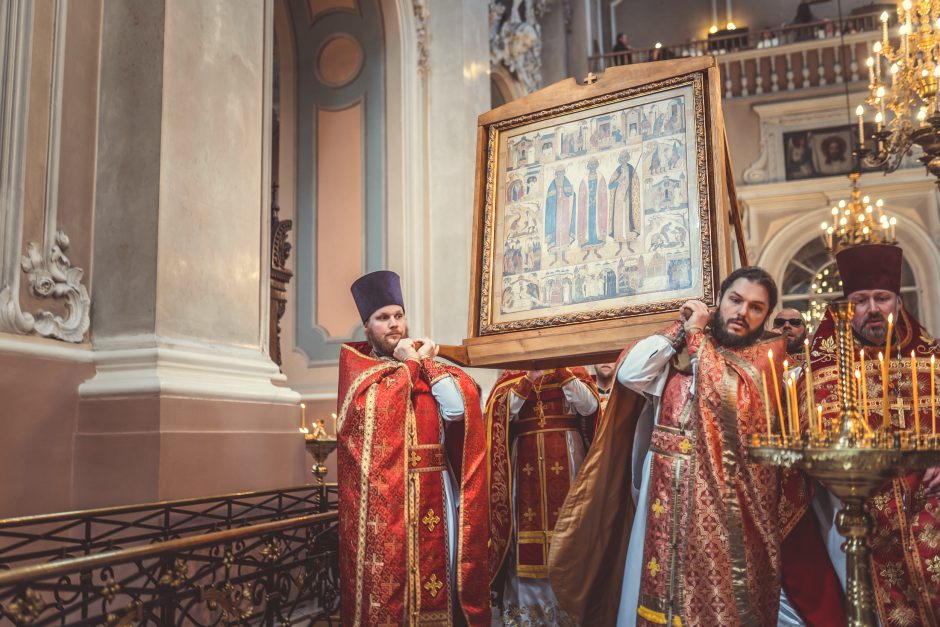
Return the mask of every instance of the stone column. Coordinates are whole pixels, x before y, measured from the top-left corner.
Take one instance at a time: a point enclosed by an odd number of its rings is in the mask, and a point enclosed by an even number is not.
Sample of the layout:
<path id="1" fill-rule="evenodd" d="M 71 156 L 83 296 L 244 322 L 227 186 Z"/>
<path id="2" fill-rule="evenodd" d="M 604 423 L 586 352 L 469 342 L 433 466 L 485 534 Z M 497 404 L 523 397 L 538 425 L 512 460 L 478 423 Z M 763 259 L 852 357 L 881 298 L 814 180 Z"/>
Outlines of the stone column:
<path id="1" fill-rule="evenodd" d="M 81 385 L 73 496 L 78 507 L 303 483 L 303 447 L 299 435 L 298 394 L 279 384 L 283 377 L 267 355 L 269 275 L 272 0 L 124 0 L 103 3 L 95 209 L 92 337 L 96 375 Z"/>

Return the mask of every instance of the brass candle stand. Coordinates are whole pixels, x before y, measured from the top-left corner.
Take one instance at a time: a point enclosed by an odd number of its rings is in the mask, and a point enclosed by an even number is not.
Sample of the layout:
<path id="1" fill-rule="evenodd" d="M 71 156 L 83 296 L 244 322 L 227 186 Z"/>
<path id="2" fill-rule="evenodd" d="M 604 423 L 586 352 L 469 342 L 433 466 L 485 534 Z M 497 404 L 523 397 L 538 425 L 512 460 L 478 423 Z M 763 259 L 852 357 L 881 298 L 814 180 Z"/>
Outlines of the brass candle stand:
<path id="1" fill-rule="evenodd" d="M 325 477 L 328 471 L 325 462 L 331 453 L 336 449 L 337 441 L 334 437 L 315 437 L 315 434 L 309 433 L 305 433 L 305 446 L 308 453 L 310 454 L 314 461 L 311 471 L 317 481 L 317 485 L 323 486 L 325 482 Z"/>
<path id="2" fill-rule="evenodd" d="M 879 492 L 887 482 L 909 471 L 940 465 L 940 440 L 936 434 L 917 436 L 908 432 L 872 431 L 859 410 L 856 389 L 852 381 L 854 370 L 854 354 L 851 324 L 855 306 L 845 300 L 833 304 L 836 323 L 838 384 L 841 409 L 833 431 L 809 429 L 809 433 L 798 439 L 774 434 L 757 434 L 753 435 L 749 454 L 754 462 L 778 466 L 799 468 L 818 481 L 839 498 L 843 504 L 836 517 L 837 530 L 847 539 L 841 547 L 846 554 L 846 611 L 849 627 L 865 627 L 877 625 L 872 581 L 869 566 L 869 539 L 873 529 L 872 517 L 864 508 L 865 502 Z"/>

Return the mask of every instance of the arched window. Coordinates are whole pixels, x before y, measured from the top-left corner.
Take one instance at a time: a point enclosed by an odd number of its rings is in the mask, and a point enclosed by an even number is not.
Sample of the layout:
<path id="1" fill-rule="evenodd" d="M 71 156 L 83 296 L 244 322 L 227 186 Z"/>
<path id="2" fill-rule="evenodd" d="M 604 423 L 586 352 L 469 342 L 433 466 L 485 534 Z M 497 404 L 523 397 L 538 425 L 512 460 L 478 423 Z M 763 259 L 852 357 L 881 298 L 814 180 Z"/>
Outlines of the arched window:
<path id="1" fill-rule="evenodd" d="M 823 236 L 817 236 L 806 243 L 788 263 L 779 285 L 781 292 L 781 307 L 793 308 L 802 312 L 807 322 L 815 328 L 822 316 L 829 302 L 842 297 L 842 284 L 836 263 L 826 248 Z M 919 318 L 919 291 L 910 267 L 906 261 L 902 261 L 901 293 L 905 309 L 913 314 L 915 318 Z"/>

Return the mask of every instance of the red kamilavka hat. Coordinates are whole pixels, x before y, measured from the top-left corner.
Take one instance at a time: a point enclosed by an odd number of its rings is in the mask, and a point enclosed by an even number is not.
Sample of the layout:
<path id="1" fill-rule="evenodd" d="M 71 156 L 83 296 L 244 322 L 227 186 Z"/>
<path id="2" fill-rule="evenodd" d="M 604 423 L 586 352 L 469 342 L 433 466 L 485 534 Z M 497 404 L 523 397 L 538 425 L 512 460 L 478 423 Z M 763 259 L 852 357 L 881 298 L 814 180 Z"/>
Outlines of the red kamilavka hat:
<path id="1" fill-rule="evenodd" d="M 864 244 L 845 248 L 836 254 L 836 260 L 843 285 L 843 292 L 846 297 L 855 291 L 879 289 L 899 293 L 901 285 L 902 257 L 902 250 L 899 246 L 884 244 Z"/>

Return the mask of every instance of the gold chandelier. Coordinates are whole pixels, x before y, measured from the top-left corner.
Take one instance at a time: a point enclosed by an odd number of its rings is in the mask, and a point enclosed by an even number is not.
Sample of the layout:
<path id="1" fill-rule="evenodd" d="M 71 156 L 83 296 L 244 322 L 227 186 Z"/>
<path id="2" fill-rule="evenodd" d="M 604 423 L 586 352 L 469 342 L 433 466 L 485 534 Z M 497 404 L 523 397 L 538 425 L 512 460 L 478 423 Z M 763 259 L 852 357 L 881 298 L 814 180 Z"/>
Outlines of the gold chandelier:
<path id="1" fill-rule="evenodd" d="M 897 14 L 898 20 L 897 39 L 893 41 L 889 38 L 889 12 L 881 13 L 882 37 L 872 48 L 874 56 L 867 59 L 870 92 L 865 102 L 875 113 L 875 149 L 867 148 L 864 144 L 863 118 L 864 110 L 860 105 L 857 111 L 861 144 L 858 155 L 866 166 L 882 168 L 887 172 L 894 171 L 914 144 L 924 149 L 920 160 L 937 179 L 940 186 L 940 104 L 937 99 L 937 87 L 940 72 L 940 0 L 904 0 L 898 5 Z"/>
<path id="2" fill-rule="evenodd" d="M 884 203 L 882 199 L 876 199 L 873 204 L 868 194 L 863 197 L 859 182 L 860 172 L 854 171 L 848 174 L 851 186 L 849 201 L 841 200 L 831 209 L 832 223 L 824 222 L 820 225 L 829 251 L 833 256 L 846 247 L 867 244 L 896 243 L 895 235 L 896 219 L 884 213 Z"/>

